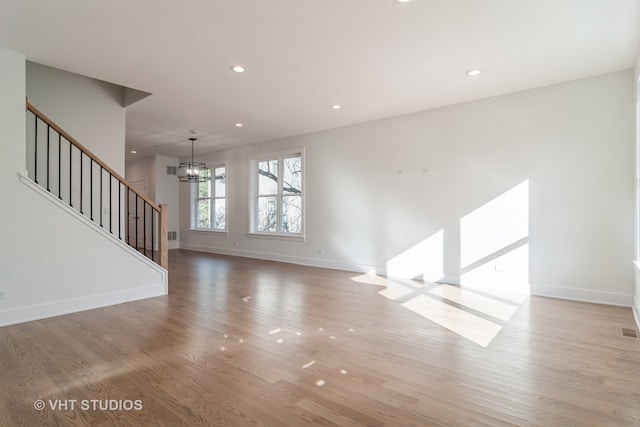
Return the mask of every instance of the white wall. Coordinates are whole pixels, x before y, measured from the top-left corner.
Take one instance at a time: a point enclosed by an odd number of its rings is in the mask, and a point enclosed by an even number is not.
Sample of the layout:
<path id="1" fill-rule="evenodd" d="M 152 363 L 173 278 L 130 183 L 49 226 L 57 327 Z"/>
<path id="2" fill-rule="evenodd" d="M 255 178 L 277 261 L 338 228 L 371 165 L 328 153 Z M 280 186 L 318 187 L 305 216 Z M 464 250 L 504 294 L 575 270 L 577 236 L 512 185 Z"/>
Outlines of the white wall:
<path id="1" fill-rule="evenodd" d="M 179 162 L 178 158 L 157 155 L 155 157 L 155 201 L 158 205 L 163 204 L 167 205 L 168 215 L 168 231 L 174 231 L 178 232 L 178 240 L 173 240 L 168 242 L 168 249 L 174 249 L 179 248 L 179 234 L 180 220 L 179 197 L 179 181 L 176 175 L 167 175 L 167 166 L 178 166 Z"/>
<path id="2" fill-rule="evenodd" d="M 186 248 L 360 271 L 375 271 L 432 279 L 439 271 L 443 279 L 454 283 L 489 265 L 496 267 L 513 254 L 524 255 L 526 274 L 534 293 L 630 305 L 633 292 L 633 269 L 630 263 L 634 250 L 633 71 L 627 71 L 306 135 L 224 150 L 198 157 L 202 162 L 228 161 L 228 195 L 229 231 L 228 236 L 189 231 L 189 185 L 180 185 L 182 248 Z M 306 148 L 306 241 L 298 242 L 248 237 L 248 160 L 255 155 L 302 147 Z M 485 245 L 478 253 L 486 257 L 468 265 L 469 243 Z M 469 224 L 482 217 L 488 223 L 482 228 L 470 231 Z M 512 224 L 511 210 L 524 221 L 524 226 Z M 467 238 L 487 232 L 485 238 Z M 503 240 L 487 242 L 499 234 Z"/>
<path id="3" fill-rule="evenodd" d="M 125 110 L 123 106 L 124 88 L 119 86 L 27 61 L 26 73 L 27 95 L 30 103 L 50 118 L 118 173 L 124 176 L 125 124 Z"/>
<path id="4" fill-rule="evenodd" d="M 126 161 L 125 166 L 125 179 L 129 182 L 139 182 L 144 181 L 147 185 L 147 195 L 151 200 L 155 199 L 156 184 L 155 179 L 155 160 L 153 156 L 132 160 Z"/>
<path id="5" fill-rule="evenodd" d="M 158 295 L 166 293 L 166 271 L 155 266 L 134 251 L 120 245 L 84 218 L 49 197 L 46 192 L 38 190 L 20 175 L 25 169 L 26 134 L 25 127 L 26 66 L 24 55 L 0 49 L 0 146 L 3 154 L 0 158 L 0 192 L 4 201 L 0 207 L 0 233 L 3 237 L 0 247 L 0 270 L 2 274 L 0 290 L 5 291 L 6 298 L 0 300 L 0 326 L 110 304 Z M 89 112 L 80 113 L 76 116 L 69 112 L 64 118 L 51 116 L 55 120 L 65 121 L 71 133 L 85 125 L 75 121 L 92 123 L 99 120 Z M 38 95 L 41 91 L 53 94 L 60 88 L 41 86 L 30 100 L 47 114 L 48 106 L 42 100 L 51 99 L 54 111 L 63 111 L 52 97 Z M 92 105 L 119 103 L 108 94 L 103 93 L 101 98 L 92 98 Z M 124 137 L 121 141 L 110 141 L 116 146 L 124 147 Z M 90 149 L 100 153 L 101 147 L 88 144 Z M 120 150 L 119 162 L 124 165 L 124 151 Z M 112 149 L 103 149 L 106 154 L 116 157 Z M 124 134 L 124 121 L 122 125 L 116 134 Z M 101 116 L 103 109 L 90 109 Z"/>

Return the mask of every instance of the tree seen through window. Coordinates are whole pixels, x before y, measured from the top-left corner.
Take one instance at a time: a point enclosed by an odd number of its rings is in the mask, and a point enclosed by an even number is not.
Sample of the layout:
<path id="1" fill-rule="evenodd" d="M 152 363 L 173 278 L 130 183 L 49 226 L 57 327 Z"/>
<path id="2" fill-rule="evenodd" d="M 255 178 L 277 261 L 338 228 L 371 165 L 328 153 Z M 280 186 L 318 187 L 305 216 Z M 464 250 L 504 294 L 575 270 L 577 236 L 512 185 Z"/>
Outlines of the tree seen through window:
<path id="1" fill-rule="evenodd" d="M 257 231 L 264 232 L 302 233 L 302 156 L 298 154 L 290 157 L 258 161 L 257 225 Z"/>

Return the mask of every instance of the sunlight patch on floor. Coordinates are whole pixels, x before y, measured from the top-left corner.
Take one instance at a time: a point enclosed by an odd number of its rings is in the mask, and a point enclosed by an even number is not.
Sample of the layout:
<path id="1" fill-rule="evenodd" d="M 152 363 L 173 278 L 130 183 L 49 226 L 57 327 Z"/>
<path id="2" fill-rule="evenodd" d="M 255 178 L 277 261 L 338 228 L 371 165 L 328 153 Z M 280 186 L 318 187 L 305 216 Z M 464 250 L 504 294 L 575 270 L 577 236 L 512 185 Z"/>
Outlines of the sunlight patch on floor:
<path id="1" fill-rule="evenodd" d="M 494 269 L 489 276 L 474 275 L 475 271 L 471 271 L 464 282 L 463 286 L 431 283 L 399 278 L 389 278 L 372 274 L 363 274 L 351 278 L 354 282 L 385 287 L 377 293 L 392 301 L 404 302 L 402 306 L 486 348 L 502 328 L 502 322 L 507 322 L 529 295 L 529 284 L 522 280 L 510 281 L 515 278 L 522 279 L 521 274 L 505 274 L 507 280 L 471 280 L 475 279 L 487 279 L 504 273 Z M 500 263 L 506 268 L 520 265 L 519 261 L 523 260 L 523 255 L 528 255 L 528 245 L 526 244 L 514 250 L 514 257 L 509 254 L 505 257 L 509 262 Z M 484 317 L 495 318 L 495 322 Z"/>
<path id="2" fill-rule="evenodd" d="M 363 275 L 356 276 L 351 279 L 356 282 L 378 286 L 383 286 L 386 288 L 378 292 L 381 295 L 391 300 L 397 300 L 423 287 L 419 283 L 419 282 L 401 279 L 391 279 L 373 274 L 361 274 Z"/>
<path id="3" fill-rule="evenodd" d="M 414 292 L 415 288 L 408 287 L 402 284 L 400 284 L 391 282 L 385 289 L 378 292 L 381 295 L 391 300 L 396 300 L 401 298 L 413 292 Z"/>
<path id="4" fill-rule="evenodd" d="M 401 305 L 424 317 L 477 344 L 486 348 L 501 329 L 500 325 L 494 323 L 470 313 L 424 295 L 419 295 Z"/>
<path id="5" fill-rule="evenodd" d="M 464 289 L 460 287 L 448 285 L 442 285 L 430 291 L 430 293 L 441 297 L 490 316 L 503 321 L 507 321 L 514 314 L 518 307 L 513 305 L 501 302 L 496 300 Z"/>

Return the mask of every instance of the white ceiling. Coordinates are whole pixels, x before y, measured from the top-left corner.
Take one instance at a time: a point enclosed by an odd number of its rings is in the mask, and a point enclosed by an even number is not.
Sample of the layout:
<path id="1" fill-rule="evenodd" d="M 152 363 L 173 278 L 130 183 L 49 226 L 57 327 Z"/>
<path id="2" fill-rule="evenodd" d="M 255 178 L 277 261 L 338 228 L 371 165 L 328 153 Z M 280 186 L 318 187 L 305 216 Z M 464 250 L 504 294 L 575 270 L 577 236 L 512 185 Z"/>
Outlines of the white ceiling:
<path id="1" fill-rule="evenodd" d="M 389 0 L 0 0 L 0 47 L 25 53 L 30 60 L 154 94 L 127 108 L 127 149 L 137 149 L 140 157 L 148 154 L 189 155 L 189 130 L 198 130 L 196 152 L 312 132 L 634 67 L 640 43 L 640 0 L 418 0 L 405 4 Z M 248 69 L 243 75 L 230 72 L 229 66 L 240 63 Z M 475 67 L 484 70 L 480 76 L 468 77 L 464 72 Z M 341 110 L 331 110 L 331 104 L 343 104 Z M 245 123 L 243 128 L 234 127 L 235 122 Z"/>

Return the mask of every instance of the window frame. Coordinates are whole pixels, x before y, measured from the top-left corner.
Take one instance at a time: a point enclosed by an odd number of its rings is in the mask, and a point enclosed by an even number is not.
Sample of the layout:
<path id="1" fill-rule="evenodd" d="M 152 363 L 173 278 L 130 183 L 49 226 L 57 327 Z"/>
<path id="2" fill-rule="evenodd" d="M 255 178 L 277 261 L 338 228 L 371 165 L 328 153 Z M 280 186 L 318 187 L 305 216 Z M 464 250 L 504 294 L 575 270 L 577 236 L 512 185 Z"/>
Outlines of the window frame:
<path id="1" fill-rule="evenodd" d="M 229 175 L 228 162 L 218 162 L 210 166 L 211 172 L 211 189 L 209 197 L 199 197 L 199 183 L 192 185 L 191 210 L 191 231 L 205 232 L 210 233 L 215 233 L 227 235 L 229 227 L 228 218 L 228 185 Z M 199 227 L 199 222 L 198 217 L 199 211 L 198 207 L 201 200 L 210 200 L 210 225 L 214 225 L 213 216 L 215 213 L 215 200 L 225 200 L 225 228 Z M 220 168 L 224 168 L 225 182 L 225 195 L 222 197 L 216 195 L 215 186 L 215 171 Z"/>
<path id="2" fill-rule="evenodd" d="M 290 150 L 257 156 L 250 159 L 249 176 L 250 187 L 249 196 L 249 229 L 248 236 L 251 237 L 301 241 L 305 241 L 305 178 L 306 174 L 305 153 L 304 147 Z M 283 193 L 283 182 L 282 178 L 283 170 L 283 163 L 286 158 L 300 157 L 302 175 L 300 183 L 301 231 L 298 233 L 282 231 L 282 206 L 283 196 L 292 195 Z M 259 195 L 259 184 L 260 174 L 258 170 L 260 162 L 277 160 L 278 168 L 278 177 L 276 194 L 270 195 Z M 277 227 L 276 231 L 259 231 L 258 227 L 259 215 L 258 211 L 259 205 L 259 199 L 262 197 L 273 197 L 276 196 L 277 222 Z"/>

